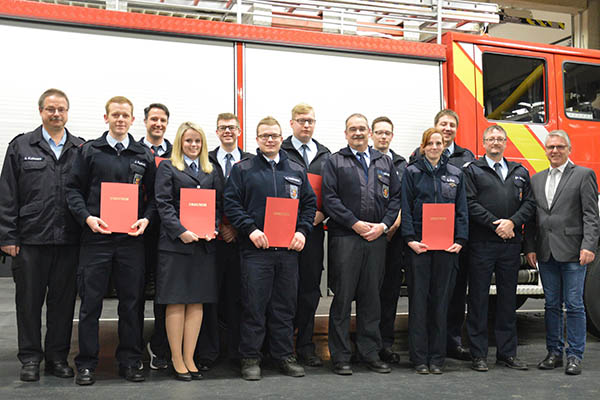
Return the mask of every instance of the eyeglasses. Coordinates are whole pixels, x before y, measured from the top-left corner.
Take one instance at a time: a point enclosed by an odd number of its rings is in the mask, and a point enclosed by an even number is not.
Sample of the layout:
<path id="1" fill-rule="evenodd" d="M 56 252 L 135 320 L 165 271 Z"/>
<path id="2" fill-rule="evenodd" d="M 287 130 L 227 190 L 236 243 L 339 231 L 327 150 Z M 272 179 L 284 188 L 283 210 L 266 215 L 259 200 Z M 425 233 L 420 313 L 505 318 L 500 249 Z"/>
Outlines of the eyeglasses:
<path id="1" fill-rule="evenodd" d="M 561 151 L 563 151 L 569 146 L 565 145 L 552 145 L 550 146 L 546 146 L 546 149 L 550 151 L 556 150 Z"/>
<path id="2" fill-rule="evenodd" d="M 373 134 L 376 136 L 393 136 L 393 132 L 389 131 L 381 130 L 377 130 L 379 131 L 373 131 Z"/>
<path id="3" fill-rule="evenodd" d="M 50 114 L 55 114 L 57 111 L 59 114 L 63 114 L 67 112 L 69 110 L 66 108 L 61 107 L 57 108 L 51 107 L 47 107 L 43 109 L 46 112 Z"/>
<path id="4" fill-rule="evenodd" d="M 220 132 L 224 132 L 228 130 L 232 132 L 238 129 L 238 127 L 233 125 L 221 125 L 217 127 L 217 130 Z"/>
<path id="5" fill-rule="evenodd" d="M 505 138 L 487 138 L 483 140 L 488 143 L 492 143 L 496 142 L 499 143 L 503 143 L 507 141 L 507 139 Z"/>
<path id="6" fill-rule="evenodd" d="M 347 128 L 347 131 L 351 133 L 357 133 L 355 132 L 366 133 L 368 130 L 368 128 L 364 126 L 359 126 L 361 127 L 353 127 Z"/>
<path id="7" fill-rule="evenodd" d="M 295 121 L 299 124 L 301 125 L 305 125 L 307 122 L 311 127 L 317 121 L 314 119 L 310 119 L 300 118 L 293 121 Z"/>
<path id="8" fill-rule="evenodd" d="M 267 141 L 268 139 L 277 140 L 283 136 L 280 134 L 261 134 L 263 135 L 258 135 L 257 138 L 263 141 Z"/>

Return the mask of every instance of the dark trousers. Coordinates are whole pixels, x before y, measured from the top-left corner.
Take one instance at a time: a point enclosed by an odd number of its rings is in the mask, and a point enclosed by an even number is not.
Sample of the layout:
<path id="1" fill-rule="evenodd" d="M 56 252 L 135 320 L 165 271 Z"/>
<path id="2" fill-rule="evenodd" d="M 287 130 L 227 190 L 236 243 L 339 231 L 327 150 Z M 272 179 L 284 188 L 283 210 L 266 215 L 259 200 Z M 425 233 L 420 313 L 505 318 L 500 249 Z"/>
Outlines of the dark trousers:
<path id="1" fill-rule="evenodd" d="M 99 342 L 99 319 L 101 314 L 103 298 L 112 274 L 119 302 L 118 307 L 119 320 L 118 325 L 119 344 L 116 350 L 116 357 L 120 365 L 124 367 L 134 366 L 141 358 L 143 349 L 139 315 L 140 303 L 143 299 L 144 271 L 144 248 L 143 241 L 138 238 L 119 238 L 107 243 L 95 244 L 88 243 L 82 244 L 80 252 L 80 262 L 78 270 L 78 285 L 81 302 L 79 320 L 79 353 L 75 360 L 78 369 L 87 368 L 94 370 L 98 364 Z"/>
<path id="2" fill-rule="evenodd" d="M 385 273 L 380 293 L 381 312 L 380 329 L 382 340 L 383 348 L 392 348 L 394 341 L 394 327 L 397 309 L 397 305 L 400 294 L 400 287 L 402 282 L 403 256 L 403 244 L 399 234 L 396 234 L 391 242 L 388 243 L 386 251 L 386 260 Z"/>
<path id="3" fill-rule="evenodd" d="M 12 267 L 16 290 L 15 298 L 18 335 L 18 358 L 22 363 L 48 361 L 66 361 L 70 347 L 75 299 L 76 295 L 76 273 L 78 258 L 79 246 L 65 245 L 21 245 L 19 254 L 13 260 Z M 41 342 L 41 314 L 44 300 L 47 308 L 46 323 L 47 328 L 43 348 Z"/>
<path id="4" fill-rule="evenodd" d="M 456 276 L 454 289 L 450 293 L 450 297 L 448 306 L 447 325 L 447 348 L 450 349 L 462 346 L 462 329 L 465 322 L 465 311 L 467 290 L 468 274 L 468 249 L 466 245 L 459 254 L 458 261 L 458 270 Z"/>
<path id="5" fill-rule="evenodd" d="M 220 351 L 218 303 L 203 303 L 203 316 L 201 329 L 199 334 L 194 356 L 197 363 L 205 364 L 214 362 L 218 358 Z"/>
<path id="6" fill-rule="evenodd" d="M 356 344 L 359 355 L 366 361 L 378 360 L 382 345 L 379 327 L 381 310 L 379 294 L 385 270 L 385 253 L 387 241 L 384 234 L 374 241 L 369 242 L 356 235 L 347 236 L 333 236 L 329 238 L 329 263 L 331 280 L 330 285 L 334 295 L 330 310 L 329 323 L 329 338 L 328 342 L 332 361 L 336 363 L 350 361 L 352 353 L 350 334 L 351 302 L 356 299 Z"/>
<path id="7" fill-rule="evenodd" d="M 298 253 L 284 249 L 274 250 L 244 249 L 241 253 L 241 296 L 243 311 L 241 319 L 239 352 L 242 358 L 260 358 L 260 350 L 264 341 L 266 328 L 268 323 L 268 343 L 272 359 L 281 360 L 285 359 L 293 354 L 293 324 L 297 300 L 298 280 Z"/>
<path id="8" fill-rule="evenodd" d="M 156 303 L 153 298 L 153 305 L 154 323 L 152 335 L 149 341 L 152 351 L 160 358 L 168 358 L 169 347 L 165 323 L 166 309 L 166 305 Z M 156 267 L 158 259 L 158 250 L 159 228 L 156 224 L 145 231 L 144 236 L 145 258 L 145 287 L 155 287 L 156 275 Z M 140 301 L 140 326 L 143 334 L 145 301 Z"/>
<path id="9" fill-rule="evenodd" d="M 478 358 L 486 358 L 488 354 L 488 308 L 489 290 L 492 275 L 495 271 L 497 292 L 496 305 L 495 335 L 497 348 L 497 357 L 507 357 L 516 356 L 517 344 L 516 315 L 516 293 L 521 247 L 520 243 L 478 242 L 470 246 L 469 258 L 470 262 L 467 328 L 472 356 Z"/>
<path id="10" fill-rule="evenodd" d="M 154 327 L 152 335 L 149 341 L 152 351 L 160 358 L 168 358 L 169 350 L 170 352 L 166 330 L 165 320 L 166 316 L 166 304 L 160 304 L 153 302 L 154 323 Z"/>
<path id="11" fill-rule="evenodd" d="M 313 336 L 315 319 L 315 315 L 321 295 L 320 286 L 323 264 L 324 250 L 323 246 L 324 238 L 324 233 L 322 225 L 315 227 L 308 237 L 304 248 L 299 257 L 299 269 L 298 300 L 295 320 L 294 324 L 297 329 L 296 346 L 297 353 L 313 354 L 315 351 L 315 346 L 313 342 Z"/>
<path id="12" fill-rule="evenodd" d="M 458 254 L 441 251 L 429 251 L 418 255 L 411 249 L 407 249 L 410 261 L 410 266 L 407 271 L 409 298 L 409 347 L 410 359 L 415 365 L 426 364 L 441 366 L 444 364 L 446 353 L 446 331 L 448 302 L 449 294 L 453 287 L 456 274 Z"/>

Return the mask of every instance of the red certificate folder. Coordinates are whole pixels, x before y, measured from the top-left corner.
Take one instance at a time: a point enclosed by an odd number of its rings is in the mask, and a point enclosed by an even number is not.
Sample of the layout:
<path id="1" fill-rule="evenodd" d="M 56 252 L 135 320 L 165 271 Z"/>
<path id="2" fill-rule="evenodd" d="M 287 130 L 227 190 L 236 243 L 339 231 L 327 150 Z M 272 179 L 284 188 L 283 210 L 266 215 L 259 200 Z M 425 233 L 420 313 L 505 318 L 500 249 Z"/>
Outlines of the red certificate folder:
<path id="1" fill-rule="evenodd" d="M 180 193 L 180 220 L 183 226 L 188 230 L 203 238 L 207 235 L 213 238 L 215 230 L 215 220 L 216 216 L 215 211 L 216 191 L 212 189 L 181 188 Z"/>
<path id="2" fill-rule="evenodd" d="M 124 233 L 135 232 L 131 227 L 138 219 L 138 196 L 139 186 L 135 184 L 107 182 L 101 182 L 100 218 L 108 225 L 107 229 L 113 233 Z"/>
<path id="3" fill-rule="evenodd" d="M 269 243 L 269 247 L 283 247 L 288 248 L 296 231 L 296 226 L 299 203 L 298 199 L 267 197 L 266 202 L 266 206 L 264 226 L 264 232 L 267 237 Z"/>
<path id="4" fill-rule="evenodd" d="M 423 205 L 422 238 L 422 242 L 429 246 L 428 250 L 447 250 L 454 242 L 454 231 L 455 209 L 455 205 L 451 203 L 437 204 L 428 203 Z"/>
<path id="5" fill-rule="evenodd" d="M 162 161 L 166 160 L 167 158 L 155 156 L 155 162 L 157 169 L 158 167 Z"/>
<path id="6" fill-rule="evenodd" d="M 318 210 L 322 210 L 322 176 L 316 174 L 308 173 L 308 178 L 312 188 L 315 193 L 317 200 L 317 208 Z"/>

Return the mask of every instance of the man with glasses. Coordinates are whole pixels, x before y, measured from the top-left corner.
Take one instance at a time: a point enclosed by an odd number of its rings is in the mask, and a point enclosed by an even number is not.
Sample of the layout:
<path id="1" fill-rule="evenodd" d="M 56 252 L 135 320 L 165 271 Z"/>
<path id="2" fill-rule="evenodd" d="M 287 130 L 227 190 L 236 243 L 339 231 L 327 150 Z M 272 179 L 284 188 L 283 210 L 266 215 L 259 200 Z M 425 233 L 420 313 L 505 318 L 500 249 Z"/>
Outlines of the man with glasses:
<path id="1" fill-rule="evenodd" d="M 68 209 L 65 199 L 66 180 L 82 140 L 72 135 L 65 127 L 68 120 L 69 101 L 65 93 L 57 89 L 48 89 L 39 97 L 38 108 L 43 124 L 31 132 L 16 136 L 8 145 L 0 180 L 0 250 L 13 258 L 12 267 L 16 290 L 15 296 L 18 338 L 18 357 L 22 365 L 20 375 L 21 381 L 39 381 L 39 363 L 45 359 L 45 370 L 60 378 L 73 378 L 74 372 L 67 362 L 70 346 L 76 291 L 76 271 L 78 256 L 80 228 Z M 47 308 L 45 346 L 41 344 L 41 314 L 44 300 Z"/>
<path id="2" fill-rule="evenodd" d="M 546 155 L 551 167 L 532 176 L 532 187 L 535 198 L 537 215 L 535 220 L 528 224 L 525 246 L 527 261 L 533 268 L 538 264 L 545 295 L 545 313 L 547 354 L 545 359 L 538 364 L 538 369 L 549 370 L 563 366 L 563 352 L 567 355 L 566 375 L 579 375 L 583 371 L 581 366 L 586 340 L 586 318 L 583 294 L 587 265 L 594 261 L 600 234 L 598 203 L 598 186 L 594 170 L 572 164 L 569 159 L 572 148 L 568 134 L 562 130 L 556 130 L 549 133 L 545 142 Z M 564 349 L 564 327 L 563 302 L 566 309 L 566 316 L 568 348 Z"/>
<path id="3" fill-rule="evenodd" d="M 356 299 L 356 345 L 358 354 L 371 370 L 381 373 L 388 373 L 392 370 L 387 363 L 381 361 L 379 353 L 383 347 L 379 327 L 381 310 L 379 294 L 385 271 L 385 258 L 387 243 L 385 235 L 396 221 L 400 207 L 400 182 L 391 159 L 368 146 L 370 130 L 365 116 L 357 113 L 349 116 L 345 124 L 345 137 L 349 145 L 330 156 L 323 168 L 323 205 L 330 218 L 328 225 L 329 233 L 329 266 L 330 286 L 334 294 L 329 317 L 329 345 L 334 373 L 341 375 L 352 375 L 351 361 L 352 351 L 350 337 L 351 302 Z"/>
<path id="4" fill-rule="evenodd" d="M 324 238 L 323 221 L 326 217 L 321 210 L 317 210 L 313 224 L 313 229 L 311 233 L 306 239 L 306 244 L 299 257 L 299 268 L 298 301 L 294 324 L 297 329 L 296 346 L 296 353 L 299 361 L 309 366 L 316 367 L 322 366 L 323 362 L 316 354 L 313 339 L 315 313 L 321 296 L 320 285 L 323 266 L 324 251 L 323 246 Z M 301 103 L 293 108 L 290 123 L 292 130 L 292 135 L 282 142 L 282 149 L 287 152 L 289 157 L 305 167 L 308 173 L 320 176 L 323 164 L 330 154 L 329 149 L 317 142 L 313 137 L 316 122 L 314 108 L 307 104 Z"/>
<path id="5" fill-rule="evenodd" d="M 492 274 L 495 273 L 495 283 L 497 291 L 495 321 L 496 363 L 513 369 L 524 370 L 528 369 L 527 364 L 517 359 L 516 298 L 517 281 L 519 268 L 523 226 L 535 213 L 535 201 L 531 190 L 529 174 L 526 168 L 519 163 L 508 161 L 503 157 L 507 144 L 506 130 L 498 125 L 491 125 L 483 131 L 483 144 L 486 154 L 481 158 L 468 164 L 464 169 L 466 183 L 469 212 L 469 231 L 470 243 L 468 281 L 469 288 L 467 325 L 472 361 L 472 369 L 482 372 L 487 371 L 488 339 L 488 303 Z"/>
<path id="6" fill-rule="evenodd" d="M 398 352 L 393 351 L 395 318 L 402 280 L 403 241 L 400 234 L 395 235 L 401 222 L 400 213 L 386 234 L 388 243 L 386 253 L 386 262 L 384 278 L 380 293 L 381 311 L 380 329 L 383 346 L 379 354 L 381 359 L 388 363 L 399 363 L 400 357 Z M 386 115 L 373 119 L 371 137 L 374 148 L 391 159 L 394 166 L 394 170 L 400 181 L 407 165 L 406 159 L 389 148 L 394 135 L 392 122 Z"/>
<path id="7" fill-rule="evenodd" d="M 205 304 L 203 322 L 196 351 L 197 367 L 202 371 L 209 370 L 220 354 L 219 319 L 225 324 L 225 343 L 229 359 L 233 361 L 239 360 L 240 322 L 241 307 L 240 298 L 240 270 L 239 249 L 237 237 L 238 232 L 227 219 L 223 218 L 219 230 L 220 234 L 217 243 L 217 260 L 219 267 L 219 304 Z M 238 146 L 238 138 L 241 132 L 239 121 L 236 115 L 231 113 L 222 113 L 217 116 L 216 127 L 216 134 L 220 142 L 218 147 L 209 152 L 209 159 L 216 167 L 224 187 L 234 165 L 242 160 L 253 157 L 253 155 L 243 151 Z"/>
<path id="8" fill-rule="evenodd" d="M 280 151 L 282 140 L 281 127 L 273 117 L 265 117 L 257 124 L 258 156 L 244 160 L 233 166 L 225 188 L 224 207 L 227 218 L 237 230 L 241 256 L 241 296 L 243 310 L 240 329 L 241 335 L 239 348 L 242 378 L 246 380 L 261 380 L 260 351 L 264 341 L 267 324 L 270 353 L 284 374 L 295 377 L 305 376 L 304 368 L 297 363 L 293 353 L 293 321 L 296 307 L 298 284 L 298 254 L 303 248 L 312 228 L 316 210 L 316 198 L 308 180 L 305 168 L 289 158 L 285 151 Z M 296 231 L 288 247 L 271 247 L 264 231 L 265 210 L 267 197 L 274 197 L 298 199 L 299 203 Z"/>

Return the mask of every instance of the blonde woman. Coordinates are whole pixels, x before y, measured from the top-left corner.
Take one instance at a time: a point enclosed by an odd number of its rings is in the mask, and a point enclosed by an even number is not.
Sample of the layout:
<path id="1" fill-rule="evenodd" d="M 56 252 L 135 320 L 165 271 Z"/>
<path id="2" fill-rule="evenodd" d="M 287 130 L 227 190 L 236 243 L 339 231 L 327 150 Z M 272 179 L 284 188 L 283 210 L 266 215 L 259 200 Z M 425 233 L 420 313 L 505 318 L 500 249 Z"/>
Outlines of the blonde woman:
<path id="1" fill-rule="evenodd" d="M 156 303 L 166 304 L 166 327 L 175 378 L 184 381 L 202 378 L 193 358 L 199 332 L 201 327 L 203 314 L 203 303 L 216 303 L 218 296 L 214 239 L 217 233 L 221 212 L 221 200 L 222 184 L 216 169 L 209 161 L 205 134 L 200 127 L 191 122 L 185 122 L 179 127 L 173 144 L 172 157 L 162 162 L 158 169 L 156 179 L 156 201 L 161 223 L 159 245 L 159 258 L 157 268 L 157 286 Z M 180 188 L 192 188 L 215 189 L 217 198 L 215 233 L 201 238 L 185 228 L 179 219 L 180 197 Z"/>

